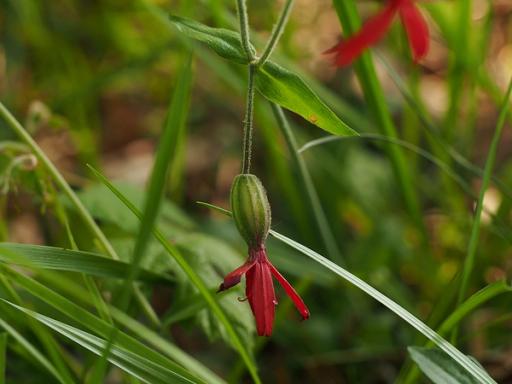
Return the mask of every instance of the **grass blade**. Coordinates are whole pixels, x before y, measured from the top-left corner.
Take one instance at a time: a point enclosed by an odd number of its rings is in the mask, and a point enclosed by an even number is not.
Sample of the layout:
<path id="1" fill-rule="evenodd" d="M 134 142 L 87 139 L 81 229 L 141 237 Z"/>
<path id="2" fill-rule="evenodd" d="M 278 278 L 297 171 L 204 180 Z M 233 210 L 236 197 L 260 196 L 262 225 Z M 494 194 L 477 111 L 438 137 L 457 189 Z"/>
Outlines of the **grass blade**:
<path id="1" fill-rule="evenodd" d="M 397 132 L 389 110 L 386 104 L 386 100 L 381 86 L 377 77 L 375 68 L 370 53 L 365 53 L 361 57 L 355 64 L 356 73 L 363 90 L 365 97 L 371 111 L 374 115 L 379 127 L 381 127 L 382 133 L 391 138 L 397 138 Z M 405 201 L 410 214 L 419 229 L 426 235 L 424 224 L 422 218 L 420 206 L 413 187 L 412 177 L 405 158 L 401 150 L 393 146 L 388 146 L 388 152 Z M 360 25 L 360 20 L 357 12 L 355 0 L 333 0 L 334 6 L 344 30 L 347 34 L 354 34 Z"/>
<path id="2" fill-rule="evenodd" d="M 188 97 L 192 80 L 191 61 L 190 57 L 184 65 L 172 96 L 165 125 L 150 178 L 148 192 L 145 198 L 144 208 L 128 273 L 124 283 L 119 292 L 119 307 L 122 312 L 126 311 L 129 306 L 132 292 L 129 288 L 137 278 L 142 260 L 151 236 L 151 230 L 155 222 L 162 199 L 169 169 L 171 156 L 176 147 L 180 128 L 184 121 L 187 111 Z M 103 362 L 108 358 L 110 344 L 114 341 L 117 330 L 113 329 L 108 339 L 107 347 L 102 356 Z M 148 313 L 152 313 L 151 307 L 147 304 L 146 309 Z M 154 321 L 159 322 L 158 316 L 153 316 Z M 142 294 L 138 294 L 139 300 L 144 298 Z M 138 301 L 146 304 L 145 300 Z"/>
<path id="3" fill-rule="evenodd" d="M 465 318 L 470 313 L 482 305 L 495 297 L 504 293 L 510 293 L 512 289 L 505 281 L 499 281 L 489 285 L 474 294 L 463 303 L 451 314 L 447 317 L 437 329 L 437 333 L 442 336 L 446 335 L 451 330 Z M 419 371 L 417 367 L 410 364 L 401 376 L 405 378 L 399 382 L 406 383 L 413 383 L 417 382 L 417 378 Z M 434 344 L 430 341 L 424 344 L 424 348 L 430 347 Z"/>
<path id="4" fill-rule="evenodd" d="M 401 306 L 356 276 L 321 255 L 299 243 L 271 229 L 270 234 L 277 239 L 307 256 L 333 272 L 381 303 L 433 342 L 469 373 L 483 383 L 488 384 L 495 384 L 496 382 L 480 366 L 476 364 L 441 336 L 416 317 Z M 200 202 L 200 204 L 209 208 L 214 209 L 231 217 L 231 212 L 220 207 L 207 203 Z"/>
<path id="5" fill-rule="evenodd" d="M 409 347 L 408 351 L 412 358 L 430 380 L 435 384 L 480 384 L 473 377 L 469 376 L 466 371 L 462 370 L 460 366 L 454 364 L 452 360 L 448 359 L 446 354 L 438 349 L 433 349 L 417 347 Z"/>
<path id="6" fill-rule="evenodd" d="M 483 207 L 484 198 L 486 191 L 489 186 L 496 158 L 497 150 L 509 108 L 510 97 L 512 92 L 512 79 L 511 79 L 505 96 L 496 127 L 489 150 L 484 169 L 484 173 L 475 212 L 475 216 L 473 221 L 467 254 L 464 262 L 460 288 L 459 286 L 458 305 L 462 303 L 466 294 L 475 261 L 480 231 L 480 224 Z M 454 328 L 453 340 L 456 339 L 457 328 Z"/>
<path id="7" fill-rule="evenodd" d="M 100 242 L 110 256 L 115 259 L 119 259 L 114 249 L 94 220 L 62 175 L 31 136 L 0 101 L 0 116 L 20 138 L 24 142 L 28 145 L 38 159 L 46 168 L 57 184 L 71 201 L 76 208 L 78 213 L 94 235 Z"/>
<path id="8" fill-rule="evenodd" d="M 74 383 L 64 379 L 53 365 L 33 344 L 24 337 L 14 328 L 5 321 L 0 317 L 0 328 L 2 328 L 10 335 L 12 339 L 17 341 L 23 349 L 27 351 L 29 355 L 33 357 L 35 361 L 41 365 L 45 369 L 61 383 L 64 384 Z"/>
<path id="9" fill-rule="evenodd" d="M 118 260 L 119 258 L 115 250 L 95 221 L 92 216 L 83 204 L 59 171 L 36 142 L 24 128 L 0 101 L 0 116 L 16 134 L 32 151 L 39 161 L 43 164 L 58 186 L 69 199 L 76 209 L 78 214 L 94 236 L 98 239 L 99 243 L 107 254 L 114 260 Z M 147 316 L 152 317 L 151 312 Z M 137 286 L 132 288 L 136 290 Z M 143 310 L 146 307 L 142 305 Z"/>
<path id="10" fill-rule="evenodd" d="M 9 263 L 36 268 L 82 273 L 88 275 L 109 278 L 115 278 L 120 279 L 125 278 L 130 267 L 128 263 L 107 258 L 95 253 L 71 250 L 61 248 L 28 244 L 6 243 L 0 243 L 0 262 Z M 146 281 L 152 283 L 168 283 L 173 281 L 172 277 L 161 274 L 158 274 L 144 269 L 137 277 L 142 281 Z"/>
<path id="11" fill-rule="evenodd" d="M 490 384 L 495 382 L 485 371 L 438 334 L 417 318 L 398 304 L 356 276 L 310 249 L 274 231 L 269 232 L 277 239 L 283 242 L 319 263 L 361 290 L 385 306 L 392 311 L 434 343 L 451 357 L 456 362 L 482 383 Z"/>
<path id="12" fill-rule="evenodd" d="M 135 352 L 125 349 L 114 344 L 111 350 L 110 362 L 141 380 L 149 384 L 159 383 L 163 384 L 170 383 L 198 383 L 199 381 L 192 380 L 174 371 L 168 369 Z M 3 302 L 28 315 L 57 332 L 66 337 L 97 355 L 100 355 L 108 342 L 100 338 L 83 331 L 64 323 L 41 314 L 19 306 L 2 299 Z"/>
<path id="13" fill-rule="evenodd" d="M 201 378 L 206 382 L 210 384 L 226 384 L 223 380 L 208 368 L 163 337 L 123 312 L 110 305 L 109 309 L 113 319 L 139 338 L 147 344 L 152 346 L 164 354 Z M 87 305 L 92 305 L 92 300 L 76 282 L 56 274 L 47 272 L 41 276 L 48 285 L 52 286 L 66 294 L 69 298 Z M 153 361 L 156 358 L 152 357 Z"/>
<path id="14" fill-rule="evenodd" d="M 0 336 L 0 384 L 5 384 L 6 356 L 6 352 L 8 337 L 7 333 L 1 333 Z"/>
<path id="15" fill-rule="evenodd" d="M 33 295 L 64 314 L 75 321 L 101 337 L 106 338 L 110 336 L 112 331 L 112 325 L 92 314 L 83 308 L 42 284 L 13 269 L 5 268 L 5 275 L 12 281 Z M 118 346 L 131 351 L 136 351 L 145 357 L 172 371 L 196 381 L 203 382 L 184 368 L 157 352 L 153 350 L 129 335 L 118 329 L 116 340 Z"/>
<path id="16" fill-rule="evenodd" d="M 299 171 L 308 199 L 310 205 L 319 231 L 326 250 L 331 259 L 340 264 L 345 265 L 344 259 L 340 252 L 337 244 L 328 222 L 319 197 L 310 174 L 303 157 L 299 155 L 297 142 L 282 108 L 272 102 L 272 108 L 279 127 L 283 134 L 293 158 Z M 342 136 L 345 137 L 360 137 L 358 136 Z"/>
<path id="17" fill-rule="evenodd" d="M 233 345 L 244 361 L 255 383 L 261 382 L 257 373 L 257 368 L 252 358 L 250 353 L 243 344 L 239 336 L 224 312 L 213 296 L 210 290 L 178 250 L 166 238 L 157 228 L 153 228 L 153 234 L 166 250 L 173 258 L 190 280 L 196 287 L 203 297 L 214 314 L 224 326 L 232 341 Z M 100 173 L 93 168 L 89 167 L 100 181 L 106 185 L 132 212 L 136 216 L 141 219 L 142 215 L 138 209 L 117 190 L 113 184 Z"/>
<path id="18" fill-rule="evenodd" d="M 25 326 L 32 331 L 34 335 L 39 341 L 42 348 L 42 355 L 46 356 L 50 362 L 54 365 L 56 370 L 62 378 L 64 382 L 71 383 L 75 382 L 73 374 L 70 370 L 69 360 L 65 358 L 62 348 L 52 334 L 43 326 L 36 321 L 32 319 Z M 11 284 L 7 279 L 4 273 L 0 271 L 0 288 L 4 293 L 3 299 L 4 298 L 17 304 L 21 305 L 22 299 Z"/>

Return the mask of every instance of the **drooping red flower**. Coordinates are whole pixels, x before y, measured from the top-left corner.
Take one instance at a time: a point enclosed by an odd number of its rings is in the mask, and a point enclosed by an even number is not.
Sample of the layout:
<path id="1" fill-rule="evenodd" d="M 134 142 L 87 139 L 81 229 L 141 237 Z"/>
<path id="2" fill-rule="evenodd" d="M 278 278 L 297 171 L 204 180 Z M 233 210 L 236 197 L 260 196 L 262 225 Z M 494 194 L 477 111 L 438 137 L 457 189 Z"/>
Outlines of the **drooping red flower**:
<path id="1" fill-rule="evenodd" d="M 388 0 L 387 4 L 381 12 L 366 21 L 360 31 L 346 40 L 342 41 L 325 52 L 326 54 L 335 53 L 336 55 L 334 61 L 337 66 L 344 66 L 348 65 L 360 55 L 364 50 L 378 42 L 385 34 L 388 30 L 395 16 L 398 13 L 404 26 L 413 55 L 414 62 L 417 62 L 425 56 L 429 48 L 429 33 L 426 21 L 421 13 L 415 5 L 413 0 Z"/>
<path id="2" fill-rule="evenodd" d="M 264 244 L 269 232 L 271 223 L 271 211 L 265 188 L 259 179 L 254 174 L 239 174 L 234 179 L 231 187 L 230 198 L 233 219 L 240 234 L 247 244 L 249 251 L 248 260 L 241 266 L 225 276 L 223 283 L 220 285 L 219 292 L 227 289 L 239 283 L 243 274 L 246 276 L 246 296 L 256 321 L 257 334 L 261 336 L 270 336 L 272 332 L 275 309 L 277 304 L 272 277 L 278 281 L 292 300 L 303 319 L 309 318 L 309 311 L 300 297 L 294 289 L 272 264 L 267 256 Z"/>
<path id="3" fill-rule="evenodd" d="M 246 278 L 246 296 L 256 321 L 257 332 L 259 336 L 270 336 L 272 332 L 275 310 L 277 304 L 272 277 L 278 281 L 291 299 L 304 320 L 309 318 L 309 311 L 301 298 L 291 285 L 271 263 L 266 254 L 266 250 L 264 245 L 249 248 L 249 258 L 243 265 L 226 275 L 223 282 L 220 286 L 219 291 L 223 291 L 237 284 L 241 281 L 241 277 L 245 274 Z"/>

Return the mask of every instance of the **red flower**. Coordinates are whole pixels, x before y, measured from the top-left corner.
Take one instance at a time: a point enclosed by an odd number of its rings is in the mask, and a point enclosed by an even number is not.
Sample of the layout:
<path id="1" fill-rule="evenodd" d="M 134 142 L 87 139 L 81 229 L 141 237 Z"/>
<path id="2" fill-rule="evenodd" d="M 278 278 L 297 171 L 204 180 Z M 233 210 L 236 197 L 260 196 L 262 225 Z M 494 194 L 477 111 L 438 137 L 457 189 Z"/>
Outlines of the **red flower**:
<path id="1" fill-rule="evenodd" d="M 425 56 L 429 48 L 429 35 L 427 23 L 418 9 L 414 4 L 414 0 L 389 0 L 384 9 L 365 23 L 359 32 L 328 50 L 324 53 L 336 53 L 335 64 L 338 66 L 345 66 L 349 64 L 361 54 L 364 50 L 378 42 L 388 30 L 395 15 L 399 13 L 407 34 L 409 44 L 412 50 L 414 61 L 418 61 Z"/>
<path id="2" fill-rule="evenodd" d="M 243 265 L 226 275 L 223 282 L 220 286 L 219 291 L 225 290 L 239 283 L 243 274 L 246 274 L 246 296 L 249 302 L 256 321 L 257 332 L 259 336 L 270 336 L 272 332 L 275 309 L 277 302 L 275 295 L 272 276 L 281 284 L 287 294 L 292 300 L 304 320 L 309 318 L 309 311 L 301 298 L 295 290 L 271 263 L 267 257 L 264 245 L 260 245 L 259 247 L 249 248 L 249 258 Z"/>

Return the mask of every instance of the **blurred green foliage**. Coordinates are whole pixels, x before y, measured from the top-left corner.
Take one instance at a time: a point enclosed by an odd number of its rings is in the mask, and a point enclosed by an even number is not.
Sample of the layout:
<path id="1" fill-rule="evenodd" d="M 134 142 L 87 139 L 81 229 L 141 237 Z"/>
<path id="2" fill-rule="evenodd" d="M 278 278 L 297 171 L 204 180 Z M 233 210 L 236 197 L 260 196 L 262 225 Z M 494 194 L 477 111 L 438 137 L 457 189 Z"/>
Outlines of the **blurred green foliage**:
<path id="1" fill-rule="evenodd" d="M 184 39 L 167 19 L 168 13 L 190 18 L 211 26 L 237 30 L 235 4 L 227 1 L 7 0 L 0 1 L 0 91 L 2 102 L 14 113 L 62 172 L 123 260 L 130 261 L 140 222 L 86 168 L 87 162 L 102 170 L 137 207 L 143 207 L 145 185 L 179 71 L 192 51 L 194 79 L 188 118 L 175 171 L 182 176 L 169 178 L 168 192 L 157 219 L 158 226 L 213 293 L 224 276 L 244 260 L 246 250 L 231 221 L 195 204 L 200 200 L 227 207 L 230 182 L 239 169 L 246 77 L 244 65 L 225 61 L 203 45 Z M 489 4 L 482 11 L 473 4 L 468 37 L 454 26 L 452 15 L 467 2 L 440 1 L 425 4 L 432 30 L 433 54 L 420 66 L 410 66 L 401 29 L 394 27 L 375 60 L 388 107 L 399 137 L 433 154 L 473 189 L 472 197 L 431 162 L 403 148 L 425 229 L 411 218 L 383 143 L 362 138 L 333 141 L 302 152 L 338 250 L 350 270 L 436 329 L 455 309 L 459 274 L 466 252 L 480 177 L 453 159 L 453 149 L 482 169 L 502 99 L 504 82 L 491 70 L 502 65 L 503 46 L 510 50 L 510 6 Z M 241 287 L 215 297 L 248 349 L 252 351 L 263 383 L 388 383 L 403 379 L 408 371 L 407 345 L 422 345 L 425 340 L 386 309 L 305 257 L 271 239 L 268 245 L 271 260 L 291 281 L 295 279 L 312 314 L 308 322 L 300 322 L 283 291 L 277 292 L 280 300 L 274 334 L 271 339 L 257 339 L 249 306 L 236 300 L 244 295 Z M 152 323 L 137 301 L 131 305 L 120 328 L 199 376 L 243 382 L 251 382 L 224 326 L 202 300 L 202 296 L 156 240 L 150 240 L 141 266 L 156 273 L 170 273 L 176 280 L 167 285 L 140 284 L 142 292 L 164 325 L 147 336 Z M 65 221 L 58 212 L 61 203 L 79 249 L 105 253 L 44 168 L 12 164 L 29 150 L 11 144 L 0 148 L 0 193 L 0 220 L 0 239 L 71 248 Z M 338 116 L 357 132 L 380 132 L 350 69 L 333 71 L 326 62 L 312 63 L 341 33 L 329 1 L 297 1 L 289 24 L 272 60 L 298 74 Z M 273 228 L 326 256 L 327 252 L 300 172 L 266 99 L 256 96 L 254 172 L 265 182 L 273 212 Z M 506 187 L 493 183 L 487 193 L 475 268 L 470 281 L 470 294 L 497 280 L 509 278 L 511 201 L 506 188 L 512 181 L 509 132 L 505 133 L 494 174 Z M 512 376 L 506 357 L 510 350 L 510 293 L 493 298 L 462 321 L 458 347 L 479 360 L 496 380 L 507 383 Z M 37 323 L 2 304 L 0 318 L 24 337 L 62 373 L 68 371 L 75 382 L 84 382 L 98 358 L 61 336 L 38 327 Z M 55 377 L 16 339 L 8 335 L 6 382 L 21 383 L 55 382 Z M 79 273 L 43 271 L 34 267 L 28 275 L 96 316 L 97 312 Z M 64 323 L 71 319 L 12 280 L 17 270 L 4 264 L 0 268 L 0 297 Z M 260 51 L 279 11 L 281 1 L 248 1 L 254 44 Z M 326 134 L 299 116 L 286 112 L 299 146 Z M 416 105 L 411 104 L 389 78 L 380 59 L 395 69 Z M 97 278 L 96 282 L 107 303 L 122 281 Z M 135 379 L 113 367 L 106 373 L 110 383 L 133 383 Z M 0 144 L 15 141 L 15 134 L 0 120 Z M 366 17 L 379 5 L 361 1 L 360 10 Z M 436 130 L 433 134 L 423 123 L 426 118 Z M 80 327 L 76 318 L 69 325 Z M 473 44 L 473 35 L 483 42 Z M 125 325 L 131 321 L 143 327 Z"/>

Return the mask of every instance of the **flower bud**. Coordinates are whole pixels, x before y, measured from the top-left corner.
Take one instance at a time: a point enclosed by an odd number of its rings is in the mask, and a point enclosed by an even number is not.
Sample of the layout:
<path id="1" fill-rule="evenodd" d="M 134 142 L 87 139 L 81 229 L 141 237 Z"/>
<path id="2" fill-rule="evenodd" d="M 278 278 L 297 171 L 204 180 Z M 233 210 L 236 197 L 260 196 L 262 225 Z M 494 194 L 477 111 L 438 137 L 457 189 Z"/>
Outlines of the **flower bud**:
<path id="1" fill-rule="evenodd" d="M 240 174 L 235 177 L 232 184 L 230 197 L 232 213 L 235 223 L 240 234 L 251 248 L 258 247 L 262 245 L 267 237 L 270 228 L 271 220 L 271 212 L 265 189 L 258 177 L 252 174 Z"/>

